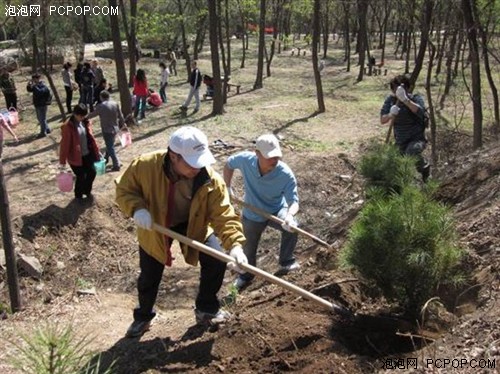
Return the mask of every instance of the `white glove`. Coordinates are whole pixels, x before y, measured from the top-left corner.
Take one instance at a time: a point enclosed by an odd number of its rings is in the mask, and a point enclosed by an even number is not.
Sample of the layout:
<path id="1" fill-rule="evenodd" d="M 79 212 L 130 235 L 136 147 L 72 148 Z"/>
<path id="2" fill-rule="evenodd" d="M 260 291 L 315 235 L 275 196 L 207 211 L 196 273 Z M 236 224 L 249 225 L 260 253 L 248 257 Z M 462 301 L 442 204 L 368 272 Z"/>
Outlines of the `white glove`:
<path id="1" fill-rule="evenodd" d="M 294 228 L 296 227 L 296 223 L 294 218 L 293 215 L 289 214 L 287 214 L 282 224 L 282 228 L 287 231 L 290 232 L 294 232 Z"/>
<path id="2" fill-rule="evenodd" d="M 148 210 L 143 208 L 138 210 L 134 212 L 133 218 L 137 226 L 144 229 L 151 230 L 152 228 L 152 219 L 150 214 Z"/>
<path id="3" fill-rule="evenodd" d="M 396 105 L 392 105 L 390 109 L 390 115 L 394 117 L 395 117 L 399 114 L 400 108 Z"/>
<path id="4" fill-rule="evenodd" d="M 405 102 L 409 100 L 405 89 L 404 86 L 400 85 L 396 90 L 396 96 L 401 102 Z"/>
<path id="5" fill-rule="evenodd" d="M 244 252 L 242 247 L 238 245 L 237 245 L 232 248 L 230 252 L 230 256 L 235 260 L 236 264 L 236 266 L 235 267 L 233 262 L 229 264 L 231 269 L 239 273 L 243 272 L 241 268 L 237 265 L 244 264 L 244 265 L 248 264 L 248 260 Z"/>

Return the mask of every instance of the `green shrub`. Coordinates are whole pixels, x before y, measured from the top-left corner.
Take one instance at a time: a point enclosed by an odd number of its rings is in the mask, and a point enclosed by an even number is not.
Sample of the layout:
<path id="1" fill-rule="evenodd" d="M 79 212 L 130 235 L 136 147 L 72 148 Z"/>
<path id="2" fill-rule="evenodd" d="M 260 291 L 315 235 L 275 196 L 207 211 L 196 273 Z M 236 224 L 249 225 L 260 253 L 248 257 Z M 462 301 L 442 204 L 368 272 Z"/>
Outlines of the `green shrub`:
<path id="1" fill-rule="evenodd" d="M 387 144 L 371 143 L 366 153 L 362 158 L 359 167 L 360 174 L 366 179 L 367 196 L 383 194 L 399 193 L 405 185 L 413 184 L 415 173 L 415 158 L 401 155 L 399 150 L 396 146 Z"/>
<path id="2" fill-rule="evenodd" d="M 21 335 L 22 340 L 21 344 L 13 343 L 16 348 L 15 352 L 10 357 L 10 363 L 21 372 L 27 374 L 73 374 L 77 373 L 82 374 L 107 374 L 112 373 L 113 363 L 107 368 L 100 368 L 100 356 L 94 357 L 88 350 L 91 341 L 88 337 L 78 338 L 75 334 L 72 326 L 60 327 L 53 325 L 48 325 L 44 327 L 37 329 L 32 336 Z"/>
<path id="3" fill-rule="evenodd" d="M 449 211 L 444 205 L 432 200 L 424 193 L 415 187 L 409 186 L 403 188 L 400 194 L 394 194 L 388 197 L 379 195 L 370 199 L 365 206 L 351 229 L 347 244 L 340 256 L 341 263 L 345 266 L 354 267 L 368 280 L 374 282 L 381 290 L 386 298 L 403 306 L 410 315 L 416 316 L 424 302 L 434 295 L 439 284 L 460 281 L 460 276 L 455 270 L 463 255 L 463 251 L 458 246 L 457 237 L 454 222 Z"/>

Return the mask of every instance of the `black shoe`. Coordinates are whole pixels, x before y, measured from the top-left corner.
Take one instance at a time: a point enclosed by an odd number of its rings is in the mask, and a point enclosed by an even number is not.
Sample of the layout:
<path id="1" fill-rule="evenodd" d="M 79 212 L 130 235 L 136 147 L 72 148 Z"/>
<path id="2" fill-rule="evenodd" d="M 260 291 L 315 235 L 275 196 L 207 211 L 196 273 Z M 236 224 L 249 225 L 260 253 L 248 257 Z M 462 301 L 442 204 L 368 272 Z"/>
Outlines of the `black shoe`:
<path id="1" fill-rule="evenodd" d="M 115 167 L 112 167 L 111 171 L 116 172 L 120 171 L 121 169 L 121 167 L 119 166 Z"/>
<path id="2" fill-rule="evenodd" d="M 51 133 L 51 129 L 49 128 L 47 128 L 45 132 L 46 134 L 50 134 Z"/>
<path id="3" fill-rule="evenodd" d="M 46 134 L 44 133 L 40 133 L 35 137 L 38 139 L 46 137 Z"/>
<path id="4" fill-rule="evenodd" d="M 145 332 L 149 330 L 151 323 L 151 321 L 134 321 L 129 327 L 126 333 L 126 337 L 131 338 L 138 337 L 142 336 Z"/>
<path id="5" fill-rule="evenodd" d="M 182 106 L 181 105 L 180 110 L 184 112 L 187 111 L 188 108 L 184 106 Z"/>

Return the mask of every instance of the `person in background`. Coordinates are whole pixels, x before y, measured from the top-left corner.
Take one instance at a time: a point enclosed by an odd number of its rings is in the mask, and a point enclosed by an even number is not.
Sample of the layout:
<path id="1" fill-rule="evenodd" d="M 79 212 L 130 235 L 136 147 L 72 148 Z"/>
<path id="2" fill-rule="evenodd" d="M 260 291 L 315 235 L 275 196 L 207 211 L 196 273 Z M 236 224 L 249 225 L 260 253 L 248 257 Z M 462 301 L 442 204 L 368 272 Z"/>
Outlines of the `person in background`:
<path id="1" fill-rule="evenodd" d="M 94 92 L 94 86 L 95 76 L 90 64 L 91 63 L 85 62 L 81 73 L 81 92 L 80 103 L 84 104 L 93 112 Z"/>
<path id="2" fill-rule="evenodd" d="M 107 79 L 103 78 L 100 83 L 98 87 L 97 85 L 94 89 L 94 104 L 102 103 L 101 102 L 101 95 L 100 97 L 101 92 L 108 89 Z"/>
<path id="3" fill-rule="evenodd" d="M 295 216 L 299 209 L 299 201 L 296 178 L 288 165 L 281 161 L 282 155 L 278 140 L 273 134 L 264 134 L 257 139 L 255 152 L 246 151 L 238 153 L 229 157 L 224 167 L 223 176 L 231 195 L 232 191 L 231 186 L 234 170 L 239 169 L 243 175 L 245 203 L 252 206 L 263 210 L 284 220 L 283 226 L 277 223 L 257 214 L 245 206 L 242 212 L 242 222 L 246 239 L 244 250 L 250 264 L 255 266 L 258 245 L 262 234 L 266 227 L 269 226 L 281 232 L 281 242 L 279 254 L 280 274 L 284 274 L 301 268 L 294 256 L 294 252 L 299 235 L 292 229 L 298 225 Z M 239 291 L 249 285 L 255 276 L 249 273 L 238 275 L 233 284 Z"/>
<path id="4" fill-rule="evenodd" d="M 154 230 L 153 222 L 219 251 L 228 250 L 237 264 L 246 264 L 247 260 L 242 248 L 245 240 L 239 219 L 230 202 L 227 188 L 221 176 L 209 166 L 216 161 L 209 149 L 207 137 L 199 129 L 189 126 L 178 128 L 170 137 L 167 151 L 158 151 L 141 155 L 133 161 L 121 176 L 116 179 L 116 201 L 121 210 L 128 216 L 133 218 L 137 226 L 137 234 L 139 243 L 140 273 L 137 284 L 139 303 L 133 314 L 134 320 L 127 331 L 126 337 L 137 337 L 142 335 L 149 329 L 151 321 L 155 316 L 154 306 L 165 266 L 170 267 L 173 260 L 170 249 L 173 240 L 165 235 Z M 217 295 L 223 282 L 226 264 L 217 259 L 182 243 L 181 248 L 184 259 L 188 264 L 201 267 L 195 313 L 196 322 L 202 325 L 223 323 L 232 316 L 221 308 Z"/>
<path id="5" fill-rule="evenodd" d="M 81 102 L 81 98 L 82 92 L 81 93 L 82 84 L 82 80 L 83 64 L 79 62 L 74 70 L 74 75 L 75 83 L 77 84 L 80 98 L 80 101 L 78 102 Z"/>
<path id="6" fill-rule="evenodd" d="M 75 83 L 73 80 L 73 74 L 71 70 L 72 65 L 70 62 L 66 62 L 63 66 L 63 68 L 61 72 L 63 82 L 66 94 L 66 103 L 67 111 L 68 113 L 72 113 L 72 104 L 73 88 Z"/>
<path id="7" fill-rule="evenodd" d="M 170 72 L 169 71 L 164 62 L 160 62 L 159 66 L 161 69 L 161 75 L 160 88 L 159 90 L 161 99 L 163 103 L 166 103 L 167 101 L 166 88 L 168 84 L 168 80 Z"/>
<path id="8" fill-rule="evenodd" d="M 139 118 L 141 120 L 145 118 L 145 113 L 147 98 L 149 95 L 148 84 L 145 72 L 143 69 L 138 69 L 135 76 L 133 80 L 133 93 L 136 97 L 135 107 L 134 114 L 134 118 Z"/>
<path id="9" fill-rule="evenodd" d="M 40 132 L 37 136 L 37 138 L 42 138 L 51 133 L 51 130 L 48 124 L 47 119 L 47 114 L 48 106 L 50 102 L 51 98 L 51 93 L 49 89 L 41 79 L 41 74 L 36 73 L 32 76 L 32 80 L 29 81 L 27 85 L 27 91 L 33 93 L 33 103 L 35 108 L 36 114 L 40 127 Z"/>
<path id="10" fill-rule="evenodd" d="M 183 112 L 187 111 L 189 105 L 194 95 L 195 98 L 195 107 L 193 113 L 199 112 L 200 106 L 199 88 L 202 81 L 202 76 L 200 71 L 197 66 L 197 61 L 192 61 L 191 65 L 190 84 L 190 90 L 188 95 L 184 103 L 180 108 Z"/>
<path id="11" fill-rule="evenodd" d="M 169 63 L 169 70 L 173 75 L 177 76 L 177 72 L 176 68 L 177 58 L 175 51 L 171 48 L 169 48 L 168 51 L 167 56 L 167 60 Z"/>
<path id="12" fill-rule="evenodd" d="M 17 92 L 15 83 L 13 78 L 6 68 L 0 69 L 0 88 L 4 96 L 6 105 L 6 109 L 15 108 L 17 111 Z"/>
<path id="13" fill-rule="evenodd" d="M 160 95 L 152 90 L 149 90 L 150 92 L 149 96 L 147 100 L 147 103 L 152 106 L 152 107 L 157 108 L 162 104 L 162 101 Z"/>
<path id="14" fill-rule="evenodd" d="M 422 155 L 427 143 L 425 135 L 424 111 L 425 105 L 424 99 L 419 94 L 412 94 L 411 84 L 409 78 L 404 75 L 400 75 L 393 78 L 390 83 L 391 94 L 385 100 L 381 109 L 380 115 L 380 120 L 382 124 L 393 122 L 393 127 L 395 142 L 401 153 L 402 154 L 416 157 L 417 161 L 416 166 L 417 170 L 422 176 L 424 183 L 427 182 L 430 175 L 430 165 Z"/>
<path id="15" fill-rule="evenodd" d="M 81 201 L 84 194 L 88 199 L 92 199 L 92 193 L 93 182 L 96 176 L 94 162 L 99 161 L 101 157 L 98 146 L 92 131 L 92 124 L 86 117 L 88 113 L 87 107 L 81 103 L 74 107 L 72 116 L 62 125 L 61 130 L 62 137 L 60 142 L 59 157 L 60 169 L 64 170 L 67 162 L 76 176 L 74 190 L 75 198 Z"/>
<path id="16" fill-rule="evenodd" d="M 108 91 L 104 90 L 100 92 L 100 100 L 101 102 L 96 105 L 96 110 L 88 115 L 87 119 L 91 119 L 97 116 L 99 116 L 102 133 L 106 147 L 106 152 L 104 157 L 107 165 L 110 157 L 113 164 L 112 171 L 120 171 L 121 165 L 115 151 L 115 145 L 116 136 L 119 130 L 120 129 L 127 130 L 123 115 L 119 106 L 118 103 L 111 99 Z"/>
<path id="17" fill-rule="evenodd" d="M 94 73 L 94 88 L 100 87 L 101 86 L 101 82 L 105 79 L 103 69 L 99 66 L 98 62 L 95 58 L 94 60 L 92 60 L 91 68 L 93 73 Z"/>
<path id="18" fill-rule="evenodd" d="M 1 113 L 0 115 L 0 162 L 2 159 L 3 148 L 4 138 L 4 132 L 3 130 L 5 129 L 10 133 L 18 144 L 19 140 L 17 136 L 10 126 L 8 119 L 7 121 Z"/>

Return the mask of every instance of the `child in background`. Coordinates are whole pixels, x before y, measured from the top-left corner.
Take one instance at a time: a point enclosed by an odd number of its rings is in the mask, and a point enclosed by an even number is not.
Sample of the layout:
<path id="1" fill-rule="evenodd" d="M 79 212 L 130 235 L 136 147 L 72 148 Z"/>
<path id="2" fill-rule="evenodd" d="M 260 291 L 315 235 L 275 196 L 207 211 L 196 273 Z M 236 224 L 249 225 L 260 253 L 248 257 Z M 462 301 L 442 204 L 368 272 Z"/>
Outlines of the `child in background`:
<path id="1" fill-rule="evenodd" d="M 146 101 L 149 95 L 148 84 L 145 72 L 143 69 L 138 69 L 136 74 L 134 78 L 133 89 L 133 94 L 136 95 L 136 100 L 134 114 L 135 118 L 139 117 L 139 121 L 145 118 Z"/>
<path id="2" fill-rule="evenodd" d="M 4 117 L 1 113 L 0 116 L 0 160 L 1 160 L 3 148 L 4 132 L 3 130 L 6 129 L 12 136 L 15 140 L 16 142 L 20 142 L 17 136 L 11 128 L 7 120 L 6 121 Z"/>

